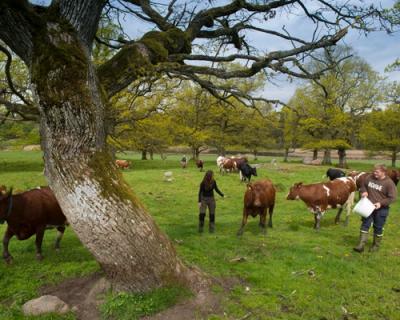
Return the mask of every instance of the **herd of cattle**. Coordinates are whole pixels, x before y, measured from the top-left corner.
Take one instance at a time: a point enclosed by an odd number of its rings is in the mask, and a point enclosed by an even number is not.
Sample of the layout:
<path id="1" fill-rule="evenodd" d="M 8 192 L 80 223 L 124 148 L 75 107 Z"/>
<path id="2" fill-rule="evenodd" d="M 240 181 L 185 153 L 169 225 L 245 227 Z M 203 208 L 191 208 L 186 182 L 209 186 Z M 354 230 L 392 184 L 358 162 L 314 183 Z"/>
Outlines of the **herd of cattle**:
<path id="1" fill-rule="evenodd" d="M 12 194 L 12 189 L 7 191 L 5 186 L 0 186 L 0 223 L 7 222 L 7 228 L 3 240 L 3 258 L 8 264 L 12 259 L 8 247 L 10 239 L 15 235 L 18 240 L 26 240 L 36 233 L 36 253 L 37 259 L 42 260 L 41 247 L 45 229 L 52 227 L 57 228 L 58 232 L 55 244 L 57 250 L 68 222 L 59 205 L 55 196 L 49 187 L 42 187 L 17 194 Z M 365 178 L 372 173 L 351 171 L 346 175 L 342 170 L 330 168 L 326 173 L 329 181 L 305 185 L 300 182 L 293 185 L 287 196 L 287 200 L 294 200 L 301 199 L 313 214 L 315 219 L 314 228 L 319 229 L 321 219 L 327 209 L 332 208 L 339 208 L 334 222 L 339 223 L 341 213 L 344 207 L 348 207 L 345 224 L 347 224 L 353 203 L 355 192 L 360 188 Z M 270 179 L 264 179 L 250 183 L 251 176 L 257 176 L 256 168 L 250 166 L 246 158 L 242 157 L 232 158 L 226 158 L 221 156 L 216 159 L 221 175 L 230 172 L 239 172 L 242 181 L 248 181 L 244 197 L 243 217 L 241 226 L 237 234 L 241 236 L 249 215 L 253 217 L 260 216 L 259 224 L 265 234 L 266 231 L 266 222 L 267 210 L 269 214 L 268 226 L 272 228 L 272 217 L 275 204 L 276 189 Z M 400 170 L 388 170 L 388 175 L 397 186 L 400 179 Z M 129 162 L 125 160 L 117 160 L 116 165 L 121 168 L 129 168 Z M 203 169 L 203 161 L 199 160 L 196 164 L 198 168 Z"/>

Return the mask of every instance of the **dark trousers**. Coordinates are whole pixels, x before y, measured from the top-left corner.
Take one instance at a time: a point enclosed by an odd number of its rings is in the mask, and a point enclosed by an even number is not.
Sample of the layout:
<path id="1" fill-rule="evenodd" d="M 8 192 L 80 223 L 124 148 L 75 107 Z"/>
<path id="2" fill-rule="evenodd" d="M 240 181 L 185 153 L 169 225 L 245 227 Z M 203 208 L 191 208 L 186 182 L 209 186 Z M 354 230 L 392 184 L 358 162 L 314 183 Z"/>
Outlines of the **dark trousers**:
<path id="1" fill-rule="evenodd" d="M 373 211 L 371 215 L 367 218 L 362 217 L 361 232 L 369 233 L 368 232 L 370 227 L 373 222 L 374 235 L 378 236 L 382 236 L 383 234 L 383 228 L 386 221 L 386 219 L 389 213 L 389 208 L 387 207 L 383 207 Z"/>
<path id="2" fill-rule="evenodd" d="M 206 210 L 208 206 L 208 208 L 210 217 L 210 222 L 214 222 L 215 220 L 215 213 L 216 203 L 214 197 L 203 197 L 201 198 L 200 215 L 200 219 L 203 220 L 206 214 Z"/>

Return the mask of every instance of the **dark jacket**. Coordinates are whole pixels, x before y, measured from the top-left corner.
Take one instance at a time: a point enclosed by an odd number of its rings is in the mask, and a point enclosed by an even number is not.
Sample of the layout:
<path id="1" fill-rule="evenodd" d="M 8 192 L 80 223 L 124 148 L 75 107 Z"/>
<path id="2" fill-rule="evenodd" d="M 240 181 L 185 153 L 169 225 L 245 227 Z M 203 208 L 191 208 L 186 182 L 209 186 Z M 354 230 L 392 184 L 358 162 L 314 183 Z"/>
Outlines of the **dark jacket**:
<path id="1" fill-rule="evenodd" d="M 214 180 L 210 189 L 207 189 L 203 181 L 200 185 L 198 196 L 198 202 L 201 202 L 201 198 L 204 197 L 214 197 L 214 193 L 213 190 L 214 190 L 222 197 L 225 195 L 218 189 L 216 181 Z"/>

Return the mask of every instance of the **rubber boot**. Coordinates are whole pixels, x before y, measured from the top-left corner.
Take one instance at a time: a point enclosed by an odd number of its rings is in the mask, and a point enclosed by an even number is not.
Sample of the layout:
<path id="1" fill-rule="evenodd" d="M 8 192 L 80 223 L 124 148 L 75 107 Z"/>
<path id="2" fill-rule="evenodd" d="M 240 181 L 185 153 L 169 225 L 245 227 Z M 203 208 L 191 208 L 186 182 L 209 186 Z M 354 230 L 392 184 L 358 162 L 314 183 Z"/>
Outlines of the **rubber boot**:
<path id="1" fill-rule="evenodd" d="M 205 214 L 199 214 L 199 223 L 198 232 L 201 233 L 203 232 L 204 228 L 204 226 Z"/>
<path id="2" fill-rule="evenodd" d="M 215 231 L 215 215 L 210 215 L 209 231 L 210 233 L 214 233 Z"/>
<path id="3" fill-rule="evenodd" d="M 360 238 L 358 246 L 353 248 L 353 250 L 357 252 L 362 253 L 364 250 L 365 245 L 368 240 L 368 233 L 364 232 L 360 232 Z"/>
<path id="4" fill-rule="evenodd" d="M 379 250 L 382 238 L 382 235 L 377 236 L 379 235 L 374 234 L 373 244 L 372 245 L 369 250 L 371 252 L 375 252 Z"/>

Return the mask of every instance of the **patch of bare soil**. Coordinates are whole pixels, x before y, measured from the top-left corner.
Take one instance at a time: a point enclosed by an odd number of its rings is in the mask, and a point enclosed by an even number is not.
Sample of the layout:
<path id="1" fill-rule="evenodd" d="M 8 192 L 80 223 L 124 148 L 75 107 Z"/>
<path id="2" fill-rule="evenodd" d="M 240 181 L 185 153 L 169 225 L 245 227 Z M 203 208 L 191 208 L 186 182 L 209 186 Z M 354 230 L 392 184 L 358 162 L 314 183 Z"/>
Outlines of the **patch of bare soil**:
<path id="1" fill-rule="evenodd" d="M 98 307 L 104 301 L 98 296 L 108 290 L 109 286 L 100 273 L 96 273 L 85 277 L 69 279 L 55 286 L 46 286 L 40 289 L 40 294 L 43 295 L 47 294 L 56 296 L 68 304 L 75 312 L 77 319 L 88 320 L 86 319 L 97 320 L 101 319 Z"/>
<path id="2" fill-rule="evenodd" d="M 71 307 L 79 320 L 99 320 L 101 319 L 98 307 L 103 303 L 102 294 L 106 292 L 110 287 L 107 281 L 103 278 L 101 274 L 98 273 L 85 277 L 69 279 L 60 284 L 53 286 L 48 286 L 41 288 L 40 293 L 42 295 L 48 294 L 57 296 Z M 221 307 L 222 296 L 231 290 L 235 285 L 244 285 L 243 281 L 237 278 L 229 277 L 231 278 L 213 279 L 210 283 L 216 284 L 223 288 L 223 293 L 214 293 L 211 289 L 211 285 L 204 286 L 198 291 L 194 297 L 185 300 L 155 315 L 141 318 L 143 320 L 195 320 L 206 319 L 211 315 L 222 315 L 223 311 Z"/>

